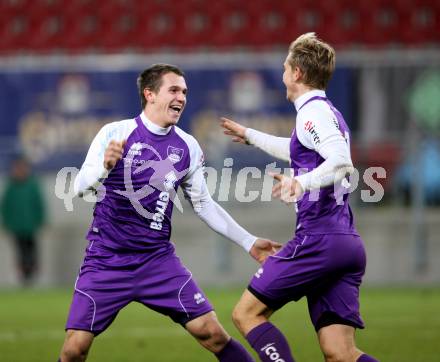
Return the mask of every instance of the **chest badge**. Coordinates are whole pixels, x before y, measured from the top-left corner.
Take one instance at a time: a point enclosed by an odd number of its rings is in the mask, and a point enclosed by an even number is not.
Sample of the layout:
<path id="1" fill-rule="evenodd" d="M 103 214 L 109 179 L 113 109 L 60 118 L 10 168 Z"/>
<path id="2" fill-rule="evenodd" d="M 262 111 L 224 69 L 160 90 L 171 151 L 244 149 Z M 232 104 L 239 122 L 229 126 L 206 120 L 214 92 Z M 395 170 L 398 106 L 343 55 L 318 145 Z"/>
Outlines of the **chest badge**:
<path id="1" fill-rule="evenodd" d="M 184 154 L 184 150 L 180 148 L 177 148 L 172 146 L 168 146 L 167 149 L 167 156 L 168 158 L 173 164 L 178 162 L 182 159 Z"/>

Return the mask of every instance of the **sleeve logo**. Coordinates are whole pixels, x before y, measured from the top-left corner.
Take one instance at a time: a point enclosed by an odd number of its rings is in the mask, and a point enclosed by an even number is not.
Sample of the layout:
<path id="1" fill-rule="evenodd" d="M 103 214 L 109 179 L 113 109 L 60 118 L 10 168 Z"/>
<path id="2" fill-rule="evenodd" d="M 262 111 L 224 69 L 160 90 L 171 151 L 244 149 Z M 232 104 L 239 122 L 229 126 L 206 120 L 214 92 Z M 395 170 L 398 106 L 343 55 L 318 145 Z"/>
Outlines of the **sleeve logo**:
<path id="1" fill-rule="evenodd" d="M 318 144 L 320 144 L 320 139 L 315 127 L 314 123 L 311 121 L 307 121 L 306 123 L 305 121 L 304 127 L 305 131 L 309 132 L 312 137 L 313 142 L 317 145 Z"/>
<path id="2" fill-rule="evenodd" d="M 199 160 L 199 164 L 201 167 L 205 167 L 205 160 L 203 152 L 202 155 L 201 155 Z"/>

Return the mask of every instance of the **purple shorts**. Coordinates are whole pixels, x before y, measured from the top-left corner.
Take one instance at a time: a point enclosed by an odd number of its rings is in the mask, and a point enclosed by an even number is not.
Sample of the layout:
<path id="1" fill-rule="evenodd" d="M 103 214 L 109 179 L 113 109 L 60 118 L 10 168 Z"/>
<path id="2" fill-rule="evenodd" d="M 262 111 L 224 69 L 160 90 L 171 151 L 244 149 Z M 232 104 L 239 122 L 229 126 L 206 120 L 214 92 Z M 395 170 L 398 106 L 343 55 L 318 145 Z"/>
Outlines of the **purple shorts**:
<path id="1" fill-rule="evenodd" d="M 116 254 L 100 246 L 98 241 L 90 242 L 85 258 L 76 282 L 71 306 L 65 329 L 76 329 L 90 331 L 96 335 L 104 331 L 113 321 L 121 309 L 131 302 L 135 301 L 143 304 L 151 309 L 168 316 L 178 323 L 184 325 L 189 321 L 214 310 L 202 291 L 193 280 L 191 272 L 186 268 L 175 254 L 173 248 L 146 253 L 122 253 Z"/>
<path id="2" fill-rule="evenodd" d="M 356 328 L 365 328 L 359 312 L 359 288 L 365 271 L 366 261 L 365 251 L 362 239 L 358 235 L 342 234 L 327 234 L 325 235 L 299 235 L 289 242 L 275 255 L 269 257 L 252 278 L 248 288 L 257 298 L 269 307 L 276 310 L 292 300 L 296 301 L 305 296 L 307 297 L 310 316 L 316 330 L 326 325 L 337 323 L 350 325 Z"/>

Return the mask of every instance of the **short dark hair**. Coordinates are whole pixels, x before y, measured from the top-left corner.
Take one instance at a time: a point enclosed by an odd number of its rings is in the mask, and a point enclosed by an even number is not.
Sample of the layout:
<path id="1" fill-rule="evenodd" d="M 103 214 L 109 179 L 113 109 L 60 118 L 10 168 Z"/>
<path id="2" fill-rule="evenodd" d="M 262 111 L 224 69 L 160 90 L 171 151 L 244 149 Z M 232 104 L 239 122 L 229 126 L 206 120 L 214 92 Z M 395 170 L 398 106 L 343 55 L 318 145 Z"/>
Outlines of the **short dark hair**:
<path id="1" fill-rule="evenodd" d="M 180 76 L 184 76 L 184 72 L 176 66 L 168 64 L 158 63 L 160 64 L 154 64 L 150 67 L 146 69 L 138 76 L 137 81 L 137 85 L 141 102 L 142 109 L 144 109 L 147 103 L 144 94 L 144 90 L 147 88 L 156 93 L 160 88 L 162 84 L 162 76 L 168 73 L 174 73 Z"/>

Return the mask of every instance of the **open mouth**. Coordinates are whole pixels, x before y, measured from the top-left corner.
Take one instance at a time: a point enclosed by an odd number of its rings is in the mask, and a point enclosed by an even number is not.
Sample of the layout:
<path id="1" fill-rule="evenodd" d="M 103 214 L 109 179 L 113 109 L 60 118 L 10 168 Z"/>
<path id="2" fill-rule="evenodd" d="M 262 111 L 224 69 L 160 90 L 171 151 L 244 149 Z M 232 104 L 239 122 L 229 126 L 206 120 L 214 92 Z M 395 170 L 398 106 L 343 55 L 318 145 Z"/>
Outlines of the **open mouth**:
<path id="1" fill-rule="evenodd" d="M 180 114 L 182 110 L 182 106 L 178 105 L 172 105 L 171 104 L 170 109 L 174 114 L 178 115 Z"/>

